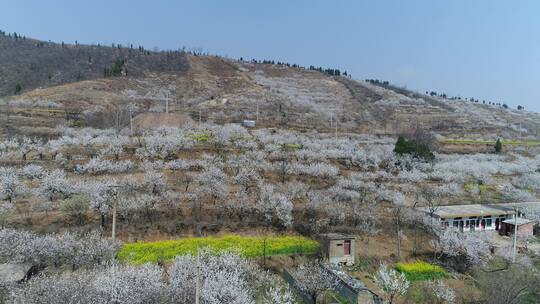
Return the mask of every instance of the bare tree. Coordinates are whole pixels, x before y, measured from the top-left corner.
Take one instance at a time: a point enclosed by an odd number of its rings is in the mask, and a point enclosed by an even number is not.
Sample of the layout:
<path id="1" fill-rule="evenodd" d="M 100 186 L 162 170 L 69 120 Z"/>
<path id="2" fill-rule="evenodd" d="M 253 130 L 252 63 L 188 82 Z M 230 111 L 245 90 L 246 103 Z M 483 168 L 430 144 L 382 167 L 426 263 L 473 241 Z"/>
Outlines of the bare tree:
<path id="1" fill-rule="evenodd" d="M 427 232 L 433 235 L 437 238 L 439 234 L 435 232 L 440 228 L 440 223 L 437 221 L 435 221 L 435 214 L 440 207 L 442 203 L 442 194 L 440 189 L 433 189 L 425 187 L 420 190 L 420 200 L 423 204 L 428 216 L 427 218 L 421 214 L 418 221 L 419 227 L 427 228 Z M 434 257 L 436 256 L 436 252 L 434 250 Z"/>
<path id="2" fill-rule="evenodd" d="M 114 127 L 117 133 L 119 133 L 123 126 L 124 126 L 128 123 L 130 115 L 130 113 L 128 109 L 128 106 L 123 104 L 114 104 L 112 109 L 111 111 Z"/>
<path id="3" fill-rule="evenodd" d="M 395 227 L 395 231 L 397 250 L 397 259 L 400 260 L 401 258 L 401 241 L 403 233 L 402 228 L 404 221 L 406 213 L 406 208 L 404 200 L 404 196 L 400 193 L 396 193 L 393 202 L 392 215 L 392 219 Z"/>
<path id="4" fill-rule="evenodd" d="M 369 253 L 369 237 L 374 235 L 379 232 L 379 227 L 380 220 L 375 207 L 374 202 L 369 202 L 367 203 L 357 204 L 353 210 L 353 214 L 359 220 L 355 220 L 356 224 L 355 227 L 361 234 L 365 243 L 365 249 L 366 253 Z"/>

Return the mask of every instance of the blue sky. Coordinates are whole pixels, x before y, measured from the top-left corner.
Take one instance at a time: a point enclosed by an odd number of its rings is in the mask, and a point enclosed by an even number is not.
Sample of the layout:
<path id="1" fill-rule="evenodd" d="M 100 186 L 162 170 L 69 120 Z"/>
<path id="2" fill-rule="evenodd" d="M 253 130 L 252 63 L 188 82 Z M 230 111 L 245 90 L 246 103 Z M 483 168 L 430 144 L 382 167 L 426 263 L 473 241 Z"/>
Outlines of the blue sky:
<path id="1" fill-rule="evenodd" d="M 540 1 L 459 0 L 329 1 L 280 1 L 200 0 L 196 1 L 136 0 L 94 0 L 90 1 L 64 0 L 2 0 L 0 12 L 0 29 L 46 40 L 86 43 L 125 43 L 141 44 L 148 48 L 175 49 L 182 46 L 202 48 L 206 52 L 238 58 L 274 59 L 309 66 L 335 67 L 351 72 L 355 78 L 379 78 L 420 91 L 433 90 L 449 94 L 507 103 L 513 107 L 522 105 L 531 110 L 540 111 Z"/>

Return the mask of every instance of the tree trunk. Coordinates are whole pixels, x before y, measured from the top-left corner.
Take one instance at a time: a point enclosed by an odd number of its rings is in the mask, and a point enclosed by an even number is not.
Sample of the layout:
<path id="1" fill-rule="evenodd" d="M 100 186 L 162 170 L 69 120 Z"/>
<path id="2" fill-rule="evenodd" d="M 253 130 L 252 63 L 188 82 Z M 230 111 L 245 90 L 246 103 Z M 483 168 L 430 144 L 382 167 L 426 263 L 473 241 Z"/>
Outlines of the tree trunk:
<path id="1" fill-rule="evenodd" d="M 417 224 L 416 223 L 412 223 L 414 224 L 414 236 L 413 253 L 412 251 L 413 256 L 417 256 L 418 252 L 419 242 L 418 243 L 419 233 L 419 229 Z"/>
<path id="2" fill-rule="evenodd" d="M 401 232 L 399 220 L 397 220 L 396 225 L 396 231 L 397 249 L 397 255 L 398 261 L 401 260 L 401 241 L 400 232 Z"/>

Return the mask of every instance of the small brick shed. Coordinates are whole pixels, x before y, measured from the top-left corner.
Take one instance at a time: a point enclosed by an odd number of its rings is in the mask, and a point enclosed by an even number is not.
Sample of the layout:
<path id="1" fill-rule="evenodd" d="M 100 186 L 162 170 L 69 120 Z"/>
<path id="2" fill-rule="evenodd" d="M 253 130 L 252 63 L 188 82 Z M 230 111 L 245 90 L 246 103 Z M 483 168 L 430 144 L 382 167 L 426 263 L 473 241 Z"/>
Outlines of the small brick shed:
<path id="1" fill-rule="evenodd" d="M 332 264 L 337 264 L 354 265 L 355 261 L 355 236 L 338 233 L 328 233 L 319 235 L 319 239 L 321 244 L 321 249 L 323 256 L 325 260 Z"/>
<path id="2" fill-rule="evenodd" d="M 501 235 L 513 235 L 515 228 L 517 222 L 517 236 L 534 236 L 534 222 L 530 220 L 523 218 L 518 217 L 517 219 L 511 218 L 513 219 L 507 219 L 502 222 L 501 228 L 499 231 Z"/>

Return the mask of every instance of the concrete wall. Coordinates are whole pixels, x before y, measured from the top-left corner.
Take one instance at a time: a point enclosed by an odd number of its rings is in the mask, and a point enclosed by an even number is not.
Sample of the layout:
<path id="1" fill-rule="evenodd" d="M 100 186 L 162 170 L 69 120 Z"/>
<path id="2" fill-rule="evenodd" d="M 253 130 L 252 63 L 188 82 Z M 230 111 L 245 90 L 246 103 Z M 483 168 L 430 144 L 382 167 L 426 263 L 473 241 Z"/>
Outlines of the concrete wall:
<path id="1" fill-rule="evenodd" d="M 523 225 L 519 227 L 518 228 L 518 236 L 533 236 L 534 234 L 534 223 L 531 223 Z"/>
<path id="2" fill-rule="evenodd" d="M 287 270 L 283 270 L 282 276 L 287 283 L 291 286 L 293 290 L 295 290 L 297 294 L 301 297 L 304 303 L 309 304 L 316 304 L 311 298 L 308 294 L 304 293 L 300 287 L 298 285 L 296 281 L 292 276 Z"/>
<path id="3" fill-rule="evenodd" d="M 533 236 L 534 234 L 534 223 L 529 223 L 522 225 L 518 226 L 517 233 L 518 236 Z M 500 232 L 501 235 L 513 235 L 514 231 L 514 225 L 506 223 L 504 223 L 502 228 Z"/>
<path id="4" fill-rule="evenodd" d="M 364 286 L 364 284 L 362 288 L 354 288 L 341 278 L 328 269 L 324 267 L 321 268 L 332 278 L 335 283 L 333 289 L 344 299 L 349 303 L 360 304 L 383 304 L 382 299 Z"/>

